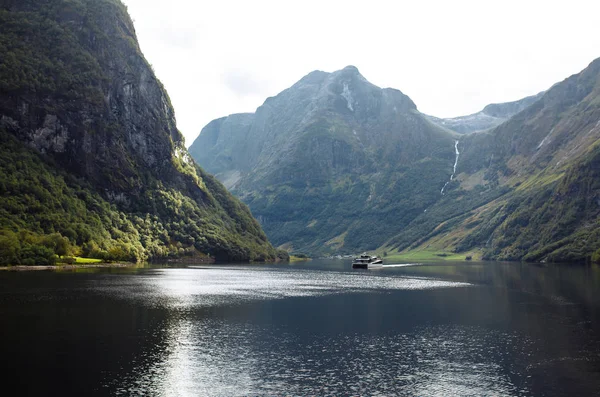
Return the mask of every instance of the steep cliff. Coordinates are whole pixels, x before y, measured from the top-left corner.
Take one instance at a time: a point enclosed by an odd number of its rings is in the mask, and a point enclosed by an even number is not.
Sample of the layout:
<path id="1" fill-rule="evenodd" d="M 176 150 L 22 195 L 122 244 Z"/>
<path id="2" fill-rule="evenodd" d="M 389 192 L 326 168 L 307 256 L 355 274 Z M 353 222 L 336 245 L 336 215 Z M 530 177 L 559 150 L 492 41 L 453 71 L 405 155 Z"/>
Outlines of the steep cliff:
<path id="1" fill-rule="evenodd" d="M 536 102 L 493 130 L 466 136 L 460 139 L 461 156 L 457 168 L 457 177 L 448 187 L 448 193 L 445 198 L 420 217 L 387 244 L 398 249 L 432 247 L 459 251 L 478 250 L 485 258 L 517 260 L 585 261 L 600 253 L 600 241 L 598 233 L 600 222 L 600 168 L 598 162 L 600 151 L 600 59 L 594 61 L 583 71 L 555 85 Z"/>
<path id="2" fill-rule="evenodd" d="M 203 167 L 214 174 L 248 204 L 274 243 L 296 250 L 315 253 L 350 252 L 378 247 L 440 198 L 440 190 L 450 177 L 455 156 L 455 135 L 436 126 L 419 113 L 411 99 L 397 90 L 379 88 L 368 82 L 353 65 L 333 73 L 314 71 L 275 97 L 267 99 L 255 114 L 234 115 L 214 121 L 205 128 L 189 150 Z"/>
<path id="3" fill-rule="evenodd" d="M 600 254 L 599 226 L 600 212 L 598 162 L 600 138 L 600 60 L 596 60 L 586 70 L 557 84 L 546 92 L 511 103 L 490 105 L 481 112 L 493 122 L 484 125 L 458 119 L 457 125 L 435 125 L 431 118 L 418 112 L 414 103 L 399 91 L 374 87 L 353 66 L 333 73 L 313 72 L 274 98 L 269 98 L 254 114 L 234 115 L 214 121 L 204 129 L 191 149 L 197 160 L 231 187 L 251 208 L 274 243 L 289 248 L 317 253 L 345 253 L 378 248 L 389 253 L 414 249 L 465 253 L 490 259 L 568 261 L 585 261 Z M 487 131 L 462 135 L 452 132 L 449 127 L 465 133 L 481 128 Z"/>
<path id="4" fill-rule="evenodd" d="M 8 161 L 12 156 L 11 147 L 20 150 L 27 159 L 26 170 L 17 170 L 33 177 L 26 183 L 45 179 L 39 172 L 64 180 L 68 190 L 82 191 L 100 203 L 100 207 L 92 206 L 90 200 L 72 197 L 89 212 L 98 214 L 99 222 L 86 232 L 54 222 L 22 222 L 28 215 L 17 211 L 4 211 L 2 225 L 6 228 L 5 235 L 18 231 L 29 231 L 40 235 L 57 232 L 70 236 L 71 243 L 78 247 L 88 247 L 89 254 L 110 256 L 108 252 L 126 251 L 125 257 L 143 259 L 195 253 L 209 254 L 222 260 L 274 259 L 274 252 L 261 229 L 245 206 L 229 195 L 221 185 L 197 167 L 185 148 L 183 137 L 177 129 L 173 110 L 168 95 L 140 51 L 133 24 L 120 0 L 0 0 L 0 116 L 0 126 L 5 163 L 3 178 L 10 181 L 4 185 L 14 187 L 15 174 Z M 9 189 L 4 190 L 5 197 L 19 201 L 25 193 Z M 42 192 L 34 199 L 46 210 L 48 195 Z M 53 196 L 54 179 L 41 189 Z M 123 221 L 117 226 L 109 220 L 112 215 Z"/>

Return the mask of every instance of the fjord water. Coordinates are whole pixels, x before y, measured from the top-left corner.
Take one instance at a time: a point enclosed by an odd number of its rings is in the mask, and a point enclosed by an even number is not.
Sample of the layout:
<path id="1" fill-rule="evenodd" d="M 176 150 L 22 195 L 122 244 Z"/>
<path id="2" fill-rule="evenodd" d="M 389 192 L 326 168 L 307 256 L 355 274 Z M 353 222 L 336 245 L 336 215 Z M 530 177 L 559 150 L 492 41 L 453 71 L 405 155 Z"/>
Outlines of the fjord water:
<path id="1" fill-rule="evenodd" d="M 38 272 L 26 273 L 0 272 L 0 351 L 3 387 L 20 395 L 120 395 L 185 396 L 310 395 L 491 396 L 545 396 L 596 395 L 600 390 L 600 269 L 596 266 L 540 266 L 510 263 L 436 263 L 390 266 L 378 271 L 353 271 L 345 261 L 321 260 L 294 265 L 262 266 L 203 266 L 179 268 L 108 269 L 69 273 Z"/>

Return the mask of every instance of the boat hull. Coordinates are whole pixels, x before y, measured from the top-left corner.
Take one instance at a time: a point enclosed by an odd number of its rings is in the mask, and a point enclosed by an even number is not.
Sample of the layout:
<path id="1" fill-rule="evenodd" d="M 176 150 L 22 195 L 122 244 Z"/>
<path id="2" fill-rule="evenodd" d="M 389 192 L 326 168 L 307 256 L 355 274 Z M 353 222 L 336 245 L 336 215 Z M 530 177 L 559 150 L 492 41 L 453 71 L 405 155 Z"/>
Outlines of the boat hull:
<path id="1" fill-rule="evenodd" d="M 352 264 L 352 268 L 357 269 L 367 269 L 382 268 L 383 266 L 382 262 L 375 262 L 373 263 L 354 263 Z"/>

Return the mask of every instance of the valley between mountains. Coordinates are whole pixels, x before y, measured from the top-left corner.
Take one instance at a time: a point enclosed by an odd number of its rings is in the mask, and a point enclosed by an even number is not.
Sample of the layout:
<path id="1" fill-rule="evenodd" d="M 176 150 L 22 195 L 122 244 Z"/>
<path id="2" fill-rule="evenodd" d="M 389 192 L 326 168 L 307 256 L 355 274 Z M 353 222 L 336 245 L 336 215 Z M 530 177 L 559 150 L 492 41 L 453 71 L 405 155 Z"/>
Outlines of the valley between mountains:
<path id="1" fill-rule="evenodd" d="M 290 252 L 321 256 L 373 251 L 390 254 L 420 251 L 489 259 L 565 262 L 600 261 L 600 58 L 584 70 L 540 93 L 511 103 L 492 104 L 473 115 L 445 120 L 419 112 L 417 105 L 401 90 L 373 86 L 353 65 L 331 73 L 315 70 L 259 107 L 255 113 L 235 114 L 210 122 L 187 151 L 169 96 L 140 50 L 133 23 L 120 0 L 0 0 L 0 265 L 50 265 L 61 259 L 81 256 L 108 261 L 165 261 L 186 258 L 199 262 L 286 261 Z"/>
<path id="2" fill-rule="evenodd" d="M 194 159 L 248 205 L 274 245 L 291 251 L 317 255 L 349 254 L 367 250 L 390 254 L 415 250 L 452 253 L 487 259 L 568 262 L 599 260 L 600 253 L 600 60 L 596 60 L 580 73 L 572 76 L 541 93 L 515 102 L 490 105 L 477 114 L 453 119 L 440 119 L 420 113 L 410 98 L 397 89 L 382 89 L 369 83 L 353 65 L 332 73 L 314 71 L 277 96 L 270 98 L 252 114 L 235 114 L 209 122 L 189 150 Z"/>

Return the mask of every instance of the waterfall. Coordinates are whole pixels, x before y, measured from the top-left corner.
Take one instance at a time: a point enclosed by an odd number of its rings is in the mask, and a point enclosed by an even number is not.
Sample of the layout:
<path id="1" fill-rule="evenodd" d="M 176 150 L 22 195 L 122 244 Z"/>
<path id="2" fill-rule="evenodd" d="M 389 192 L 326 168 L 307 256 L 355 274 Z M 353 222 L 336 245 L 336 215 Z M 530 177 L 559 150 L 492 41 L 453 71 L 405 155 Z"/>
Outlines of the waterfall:
<path id="1" fill-rule="evenodd" d="M 441 194 L 444 195 L 444 193 L 445 189 L 450 182 L 453 181 L 454 175 L 455 177 L 458 161 L 460 154 L 458 147 L 459 140 L 455 140 L 455 160 L 453 168 L 453 172 L 451 176 L 449 181 L 445 183 L 444 187 L 441 190 Z"/>

